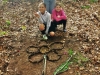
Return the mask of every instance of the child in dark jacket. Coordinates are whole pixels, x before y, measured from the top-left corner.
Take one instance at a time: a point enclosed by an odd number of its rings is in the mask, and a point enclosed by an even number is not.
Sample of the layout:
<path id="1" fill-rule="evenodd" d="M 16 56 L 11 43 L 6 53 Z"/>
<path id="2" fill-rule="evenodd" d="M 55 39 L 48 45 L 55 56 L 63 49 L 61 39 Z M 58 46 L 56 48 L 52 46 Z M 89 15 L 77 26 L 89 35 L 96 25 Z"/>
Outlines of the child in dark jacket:
<path id="1" fill-rule="evenodd" d="M 52 16 L 53 22 L 57 28 L 57 25 L 62 24 L 63 24 L 63 31 L 66 32 L 66 28 L 67 16 L 65 14 L 64 10 L 62 8 L 61 4 L 59 3 L 58 2 L 52 12 Z"/>

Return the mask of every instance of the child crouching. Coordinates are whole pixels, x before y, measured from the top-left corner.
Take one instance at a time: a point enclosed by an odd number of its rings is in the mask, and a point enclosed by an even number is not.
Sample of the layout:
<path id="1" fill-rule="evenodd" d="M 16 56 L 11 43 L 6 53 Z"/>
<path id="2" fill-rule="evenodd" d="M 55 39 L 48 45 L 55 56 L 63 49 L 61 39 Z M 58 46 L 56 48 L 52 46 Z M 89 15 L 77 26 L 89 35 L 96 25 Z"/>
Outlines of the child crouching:
<path id="1" fill-rule="evenodd" d="M 54 25 L 57 27 L 57 25 L 62 24 L 63 24 L 63 31 L 66 32 L 66 26 L 67 18 L 63 9 L 62 8 L 61 4 L 60 3 L 56 3 L 56 5 L 52 12 L 52 17 Z"/>
<path id="2" fill-rule="evenodd" d="M 55 28 L 54 26 L 53 28 L 54 24 L 55 23 L 51 22 L 51 17 L 50 13 L 46 11 L 46 5 L 44 3 L 40 3 L 38 7 L 39 7 L 39 11 L 36 13 L 35 14 L 36 18 L 37 16 L 39 20 L 39 29 L 42 33 L 43 34 L 43 38 L 47 40 L 48 39 L 47 35 L 54 36 L 55 32 L 54 34 L 55 30 Z"/>

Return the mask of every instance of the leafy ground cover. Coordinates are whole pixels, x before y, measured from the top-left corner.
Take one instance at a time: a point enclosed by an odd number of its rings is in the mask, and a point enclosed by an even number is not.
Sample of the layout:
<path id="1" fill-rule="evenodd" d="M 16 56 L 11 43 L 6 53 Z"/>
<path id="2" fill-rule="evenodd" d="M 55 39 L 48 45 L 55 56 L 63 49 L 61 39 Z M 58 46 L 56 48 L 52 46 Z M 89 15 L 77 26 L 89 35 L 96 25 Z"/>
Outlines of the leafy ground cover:
<path id="1" fill-rule="evenodd" d="M 37 10 L 37 6 L 40 1 L 41 3 L 41 0 L 40 0 L 37 2 L 32 4 L 28 2 L 13 2 L 15 3 L 0 2 L 0 74 L 3 75 L 40 75 L 42 74 L 43 66 L 43 62 L 33 64 L 29 62 L 28 57 L 30 54 L 27 53 L 26 50 L 29 46 L 37 46 L 46 45 L 50 46 L 51 43 L 56 42 L 63 42 L 64 46 L 65 47 L 61 50 L 56 50 L 57 53 L 62 56 L 61 57 L 60 60 L 59 60 L 55 62 L 47 61 L 46 74 L 47 75 L 53 75 L 60 65 L 64 63 L 70 58 L 72 54 L 76 52 L 76 54 L 75 58 L 72 58 L 70 62 L 72 63 L 70 64 L 65 66 L 63 70 L 64 72 L 60 71 L 62 72 L 58 75 L 100 75 L 100 28 L 100 1 L 98 0 L 57 0 L 62 3 L 63 6 L 68 18 L 67 25 L 67 31 L 66 33 L 62 32 L 62 25 L 58 26 L 58 31 L 56 32 L 56 36 L 52 38 L 48 38 L 50 39 L 46 41 L 41 41 L 41 35 L 38 29 L 38 21 L 35 19 L 33 14 L 34 10 Z M 51 57 L 52 55 L 54 53 L 51 53 Z M 56 58 L 56 56 L 53 57 Z"/>

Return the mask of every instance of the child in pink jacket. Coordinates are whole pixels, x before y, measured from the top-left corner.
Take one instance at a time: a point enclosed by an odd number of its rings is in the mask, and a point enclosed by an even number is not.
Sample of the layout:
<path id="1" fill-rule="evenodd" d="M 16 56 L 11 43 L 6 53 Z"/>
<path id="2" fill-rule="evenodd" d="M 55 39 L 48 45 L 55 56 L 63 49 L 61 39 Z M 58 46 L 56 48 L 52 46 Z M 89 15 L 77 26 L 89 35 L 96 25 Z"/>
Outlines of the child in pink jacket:
<path id="1" fill-rule="evenodd" d="M 60 4 L 61 3 L 57 3 L 55 7 L 52 12 L 52 16 L 53 22 L 55 25 L 56 28 L 58 26 L 56 25 L 63 24 L 63 31 L 66 32 L 66 28 L 67 16 L 66 17 L 65 13 L 62 8 Z"/>

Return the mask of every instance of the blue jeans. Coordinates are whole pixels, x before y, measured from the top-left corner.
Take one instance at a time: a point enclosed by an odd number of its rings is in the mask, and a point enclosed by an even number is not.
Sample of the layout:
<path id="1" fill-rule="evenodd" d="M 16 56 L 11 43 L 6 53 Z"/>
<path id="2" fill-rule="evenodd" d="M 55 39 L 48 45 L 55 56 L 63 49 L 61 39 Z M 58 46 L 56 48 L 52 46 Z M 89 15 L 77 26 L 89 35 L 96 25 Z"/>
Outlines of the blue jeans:
<path id="1" fill-rule="evenodd" d="M 46 10 L 50 13 L 52 13 L 53 8 L 54 10 L 56 0 L 43 0 L 43 1 L 46 5 Z"/>

